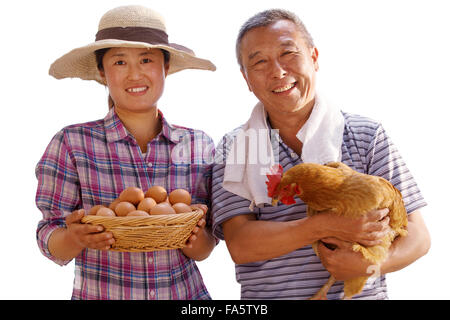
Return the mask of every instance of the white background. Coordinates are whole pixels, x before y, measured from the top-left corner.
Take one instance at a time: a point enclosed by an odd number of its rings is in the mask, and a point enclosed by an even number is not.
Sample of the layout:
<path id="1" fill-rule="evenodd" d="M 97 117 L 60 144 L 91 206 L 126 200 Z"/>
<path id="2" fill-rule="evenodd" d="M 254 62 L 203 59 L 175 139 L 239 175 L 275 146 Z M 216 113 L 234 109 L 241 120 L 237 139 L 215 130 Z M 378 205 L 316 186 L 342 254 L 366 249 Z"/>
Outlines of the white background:
<path id="1" fill-rule="evenodd" d="M 256 100 L 248 90 L 237 66 L 234 49 L 236 35 L 243 22 L 256 12 L 273 7 L 289 9 L 298 14 L 312 34 L 319 51 L 319 81 L 321 89 L 345 111 L 356 113 L 381 121 L 400 151 L 429 204 L 422 212 L 432 236 L 432 248 L 426 256 L 403 270 L 388 275 L 389 294 L 392 299 L 449 299 L 447 234 L 450 220 L 447 207 L 449 171 L 448 126 L 450 57 L 448 8 L 446 0 L 396 1 L 279 1 L 150 1 L 3 1 L 0 8 L 1 48 L 1 106 L 0 202 L 1 206 L 0 243 L 0 299 L 70 299 L 73 279 L 74 262 L 65 267 L 58 266 L 42 256 L 35 242 L 35 230 L 41 215 L 34 203 L 37 182 L 34 173 L 35 166 L 53 135 L 65 125 L 103 118 L 108 109 L 106 104 L 107 90 L 93 82 L 77 80 L 56 80 L 47 75 L 49 66 L 56 58 L 72 49 L 92 42 L 101 16 L 108 10 L 119 5 L 141 3 L 159 11 L 165 18 L 171 42 L 183 44 L 195 50 L 198 56 L 210 59 L 218 66 L 216 72 L 190 70 L 169 76 L 159 107 L 171 123 L 202 129 L 210 134 L 217 143 L 222 135 L 246 121 Z M 225 245 L 222 241 L 206 261 L 198 263 L 213 299 L 240 299 L 240 288 L 235 279 L 234 267 Z"/>

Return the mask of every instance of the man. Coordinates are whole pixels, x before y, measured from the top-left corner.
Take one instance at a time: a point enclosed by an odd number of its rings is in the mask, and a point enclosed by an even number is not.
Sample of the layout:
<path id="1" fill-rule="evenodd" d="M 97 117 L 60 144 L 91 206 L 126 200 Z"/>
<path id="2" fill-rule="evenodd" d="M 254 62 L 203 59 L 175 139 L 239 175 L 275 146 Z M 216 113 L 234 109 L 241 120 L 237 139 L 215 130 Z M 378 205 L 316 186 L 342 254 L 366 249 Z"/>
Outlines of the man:
<path id="1" fill-rule="evenodd" d="M 370 119 L 337 111 L 325 103 L 316 90 L 316 73 L 319 69 L 318 52 L 309 33 L 297 16 L 284 10 L 269 10 L 260 13 L 251 18 L 243 25 L 237 38 L 236 51 L 242 74 L 250 90 L 260 100 L 249 121 L 242 127 L 226 135 L 218 147 L 216 163 L 213 170 L 213 198 L 212 202 L 213 228 L 216 235 L 225 240 L 236 267 L 237 280 L 241 285 L 241 299 L 307 299 L 312 297 L 328 279 L 330 273 L 339 281 L 378 272 L 381 277 L 367 282 L 362 292 L 352 298 L 387 299 L 386 273 L 400 270 L 425 254 L 430 246 L 430 239 L 419 209 L 426 204 L 417 186 L 395 147 L 380 124 Z M 249 164 L 236 165 L 235 149 L 243 129 L 248 131 L 262 126 L 278 133 L 270 135 L 274 156 L 286 170 L 295 165 L 303 162 L 333 160 L 341 161 L 357 171 L 382 176 L 395 185 L 402 193 L 408 214 L 408 236 L 397 238 L 391 247 L 387 260 L 375 271 L 360 253 L 352 252 L 349 242 L 358 242 L 367 246 L 378 244 L 380 239 L 389 231 L 387 210 L 375 210 L 358 219 L 350 219 L 326 213 L 306 218 L 306 206 L 299 198 L 294 205 L 272 207 L 267 199 L 263 201 L 256 196 L 260 191 L 254 181 L 261 185 L 261 180 Z M 329 289 L 328 299 L 339 299 L 343 297 L 343 282 L 338 281 Z M 338 246 L 334 251 L 323 245 L 319 245 L 320 261 L 310 244 L 321 239 Z M 263 110 L 263 116 L 259 116 L 258 109 Z M 319 129 L 312 135 L 314 125 Z M 324 149 L 326 157 L 322 157 Z"/>

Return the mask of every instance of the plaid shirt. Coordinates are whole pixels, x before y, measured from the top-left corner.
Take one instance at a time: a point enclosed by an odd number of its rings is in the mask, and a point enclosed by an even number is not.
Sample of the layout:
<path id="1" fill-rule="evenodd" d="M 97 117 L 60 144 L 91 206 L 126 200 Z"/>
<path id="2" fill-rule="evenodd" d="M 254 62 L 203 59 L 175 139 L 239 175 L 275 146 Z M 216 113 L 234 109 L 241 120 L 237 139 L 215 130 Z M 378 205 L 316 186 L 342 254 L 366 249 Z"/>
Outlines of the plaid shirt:
<path id="1" fill-rule="evenodd" d="M 214 145 L 212 139 L 201 131 L 172 125 L 166 122 L 161 112 L 162 130 L 148 145 L 147 153 L 143 155 L 134 138 L 126 129 L 112 108 L 104 119 L 87 123 L 68 126 L 54 136 L 36 167 L 36 174 L 38 181 L 36 203 L 43 215 L 37 229 L 37 243 L 43 255 L 63 266 L 71 261 L 60 261 L 51 255 L 48 249 L 48 240 L 51 234 L 56 228 L 65 227 L 64 217 L 76 209 L 83 208 L 87 211 L 94 205 L 111 203 L 124 188 L 136 186 L 146 190 L 153 185 L 161 185 L 169 191 L 178 188 L 184 188 L 192 194 L 192 203 L 204 203 L 210 206 L 211 168 L 213 161 Z M 72 299 L 211 299 L 195 262 L 182 254 L 181 250 L 167 250 L 151 252 L 120 252 L 85 249 L 75 258 L 75 277 Z"/>

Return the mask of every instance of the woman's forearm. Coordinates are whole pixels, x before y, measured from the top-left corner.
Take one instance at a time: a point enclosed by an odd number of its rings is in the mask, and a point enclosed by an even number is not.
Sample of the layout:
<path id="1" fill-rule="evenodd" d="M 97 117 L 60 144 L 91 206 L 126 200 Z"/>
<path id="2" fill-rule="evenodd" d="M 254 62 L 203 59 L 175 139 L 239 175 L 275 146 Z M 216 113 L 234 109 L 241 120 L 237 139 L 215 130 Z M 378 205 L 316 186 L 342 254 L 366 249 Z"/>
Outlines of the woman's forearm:
<path id="1" fill-rule="evenodd" d="M 67 232 L 68 232 L 66 228 L 61 227 L 53 231 L 49 238 L 48 243 L 48 248 L 51 254 L 55 257 L 61 260 L 70 260 L 76 257 L 81 252 L 83 248 L 78 246 L 67 236 Z"/>
<path id="2" fill-rule="evenodd" d="M 210 254 L 216 245 L 216 241 L 209 228 L 201 228 L 196 235 L 195 243 L 190 247 L 184 247 L 182 250 L 183 254 L 190 258 L 194 260 L 199 261 L 206 259 Z"/>

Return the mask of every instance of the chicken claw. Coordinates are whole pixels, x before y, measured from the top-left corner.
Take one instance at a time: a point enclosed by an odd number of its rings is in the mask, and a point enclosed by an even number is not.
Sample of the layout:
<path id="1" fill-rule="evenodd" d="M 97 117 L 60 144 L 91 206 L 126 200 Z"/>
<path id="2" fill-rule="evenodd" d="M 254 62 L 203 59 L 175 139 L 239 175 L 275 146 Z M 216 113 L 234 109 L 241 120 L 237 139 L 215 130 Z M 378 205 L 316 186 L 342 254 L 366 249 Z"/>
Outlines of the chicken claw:
<path id="1" fill-rule="evenodd" d="M 309 299 L 310 300 L 327 300 L 327 294 L 332 285 L 336 282 L 336 279 L 332 276 L 330 276 L 330 277 L 328 280 L 316 294 Z"/>

